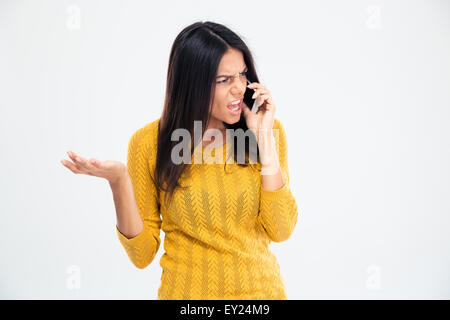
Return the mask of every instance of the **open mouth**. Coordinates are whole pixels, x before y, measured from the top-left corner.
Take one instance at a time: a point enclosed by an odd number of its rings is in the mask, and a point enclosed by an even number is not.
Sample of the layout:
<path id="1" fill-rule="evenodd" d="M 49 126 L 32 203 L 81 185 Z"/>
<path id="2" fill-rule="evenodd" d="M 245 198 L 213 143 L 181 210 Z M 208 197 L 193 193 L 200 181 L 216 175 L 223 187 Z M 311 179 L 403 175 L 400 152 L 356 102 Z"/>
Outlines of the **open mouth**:
<path id="1" fill-rule="evenodd" d="M 228 105 L 227 107 L 230 111 L 230 112 L 234 114 L 238 114 L 240 113 L 242 108 L 241 109 L 242 105 L 242 100 L 238 100 L 240 101 L 237 103 Z"/>

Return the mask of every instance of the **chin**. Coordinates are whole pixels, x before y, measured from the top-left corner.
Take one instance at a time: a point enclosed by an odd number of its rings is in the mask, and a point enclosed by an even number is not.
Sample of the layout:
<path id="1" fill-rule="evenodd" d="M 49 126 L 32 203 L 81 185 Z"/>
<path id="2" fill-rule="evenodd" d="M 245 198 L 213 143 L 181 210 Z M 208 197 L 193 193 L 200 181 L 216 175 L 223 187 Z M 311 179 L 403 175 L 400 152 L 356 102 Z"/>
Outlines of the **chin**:
<path id="1" fill-rule="evenodd" d="M 223 120 L 223 122 L 229 125 L 232 125 L 238 123 L 240 120 L 241 116 L 237 117 L 238 116 L 234 117 L 228 117 Z"/>
<path id="2" fill-rule="evenodd" d="M 240 113 L 235 115 L 228 113 L 228 109 L 227 108 L 227 112 L 226 116 L 224 116 L 222 121 L 227 124 L 231 125 L 235 124 L 239 122 L 243 116 L 243 114 L 241 110 Z"/>
<path id="3" fill-rule="evenodd" d="M 232 119 L 228 118 L 225 120 L 223 120 L 224 126 L 230 129 L 232 129 L 236 127 L 234 126 L 244 118 L 241 113 L 241 116 L 239 118 L 235 119 L 231 118 Z"/>

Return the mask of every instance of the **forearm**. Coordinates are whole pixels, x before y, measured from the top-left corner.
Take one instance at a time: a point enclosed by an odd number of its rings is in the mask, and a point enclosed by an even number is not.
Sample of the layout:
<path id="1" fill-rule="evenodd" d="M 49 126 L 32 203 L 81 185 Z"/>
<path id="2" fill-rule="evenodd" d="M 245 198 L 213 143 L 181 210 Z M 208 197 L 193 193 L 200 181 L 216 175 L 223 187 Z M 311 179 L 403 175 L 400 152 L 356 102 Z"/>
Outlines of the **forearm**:
<path id="1" fill-rule="evenodd" d="M 260 154 L 261 164 L 261 168 L 262 186 L 265 190 L 274 191 L 279 189 L 283 187 L 285 183 L 282 173 L 278 158 L 275 139 L 274 138 L 272 129 L 265 131 L 260 131 L 258 139 L 258 146 Z"/>
<path id="2" fill-rule="evenodd" d="M 127 171 L 123 178 L 113 183 L 109 182 L 112 192 L 116 211 L 117 227 L 124 236 L 128 238 L 132 238 L 140 234 L 144 226 L 135 198 L 132 183 Z"/>
<path id="3" fill-rule="evenodd" d="M 257 217 L 261 230 L 271 241 L 278 242 L 284 241 L 290 237 L 296 224 L 298 215 L 298 207 L 291 190 L 288 185 L 289 181 L 289 175 L 287 157 L 287 141 L 285 131 L 281 124 L 277 121 L 277 127 L 267 132 L 261 132 L 259 136 L 258 147 L 260 152 L 261 168 L 261 184 L 259 213 Z"/>

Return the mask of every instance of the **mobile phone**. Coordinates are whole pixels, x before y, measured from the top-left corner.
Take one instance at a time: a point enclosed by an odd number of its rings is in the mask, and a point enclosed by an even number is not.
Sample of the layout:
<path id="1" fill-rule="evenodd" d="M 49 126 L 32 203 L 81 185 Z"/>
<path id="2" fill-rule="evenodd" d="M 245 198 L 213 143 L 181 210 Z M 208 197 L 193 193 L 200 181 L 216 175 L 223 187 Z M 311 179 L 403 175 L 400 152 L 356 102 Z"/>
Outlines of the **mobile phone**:
<path id="1" fill-rule="evenodd" d="M 251 112 L 256 113 L 258 110 L 259 98 L 259 94 L 254 101 L 253 105 L 251 109 Z M 252 83 L 247 79 L 247 83 L 250 84 Z M 252 89 L 255 91 L 256 91 L 256 89 Z"/>

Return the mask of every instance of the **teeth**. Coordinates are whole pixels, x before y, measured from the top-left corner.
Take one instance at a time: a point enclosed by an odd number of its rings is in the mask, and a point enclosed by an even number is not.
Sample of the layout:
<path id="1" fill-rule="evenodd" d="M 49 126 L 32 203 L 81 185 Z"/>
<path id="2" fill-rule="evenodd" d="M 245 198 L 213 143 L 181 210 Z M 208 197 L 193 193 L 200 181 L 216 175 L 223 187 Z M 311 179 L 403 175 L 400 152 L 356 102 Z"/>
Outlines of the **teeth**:
<path id="1" fill-rule="evenodd" d="M 236 111 L 240 109 L 240 105 L 239 105 L 241 101 L 242 100 L 238 100 L 236 101 L 231 103 L 228 107 L 231 111 Z M 235 107 L 231 107 L 235 105 L 236 105 Z"/>

